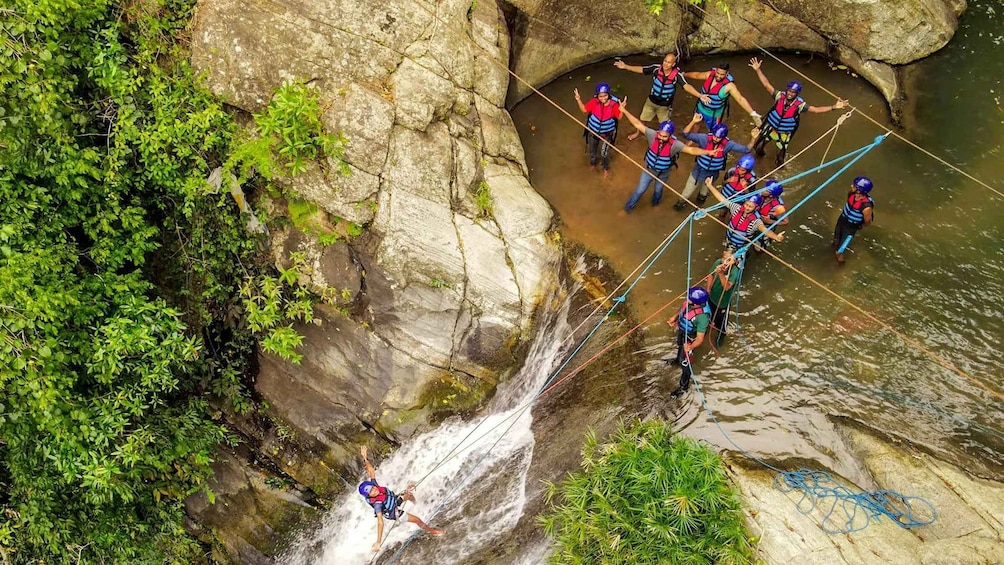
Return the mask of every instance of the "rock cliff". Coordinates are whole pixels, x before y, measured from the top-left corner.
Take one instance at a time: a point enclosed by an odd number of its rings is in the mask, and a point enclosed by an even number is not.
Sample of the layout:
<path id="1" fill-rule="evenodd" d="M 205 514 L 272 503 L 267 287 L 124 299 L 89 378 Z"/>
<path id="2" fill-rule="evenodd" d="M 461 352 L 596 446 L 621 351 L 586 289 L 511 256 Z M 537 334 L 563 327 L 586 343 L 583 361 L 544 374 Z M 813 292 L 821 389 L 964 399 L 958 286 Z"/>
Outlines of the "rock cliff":
<path id="1" fill-rule="evenodd" d="M 511 0 L 507 13 L 512 29 L 513 59 L 511 63 L 514 72 L 537 86 L 583 64 L 623 54 L 650 52 L 658 54 L 673 51 L 695 54 L 757 50 L 757 45 L 773 50 L 796 50 L 827 54 L 847 64 L 880 89 L 897 116 L 903 99 L 898 66 L 926 57 L 946 44 L 957 29 L 958 17 L 966 7 L 965 0 L 727 0 L 728 13 L 709 4 L 705 9 L 669 2 L 658 18 L 647 14 L 640 2 L 637 6 L 605 3 L 572 3 L 555 0 Z M 508 98 L 510 105 L 527 96 L 531 89 L 514 80 Z"/>

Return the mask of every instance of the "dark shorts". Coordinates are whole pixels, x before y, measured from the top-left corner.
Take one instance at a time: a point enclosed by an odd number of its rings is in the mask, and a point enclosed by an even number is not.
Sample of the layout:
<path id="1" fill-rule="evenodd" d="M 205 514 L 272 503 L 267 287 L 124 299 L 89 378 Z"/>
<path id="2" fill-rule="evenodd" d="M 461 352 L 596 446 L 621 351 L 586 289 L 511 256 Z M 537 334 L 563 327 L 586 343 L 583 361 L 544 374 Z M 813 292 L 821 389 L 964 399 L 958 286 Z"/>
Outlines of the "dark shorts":
<path id="1" fill-rule="evenodd" d="M 842 244 L 845 239 L 849 236 L 854 236 L 858 230 L 862 228 L 864 224 L 857 224 L 849 222 L 842 214 L 837 222 L 834 232 L 834 244 L 838 246 Z"/>
<path id="2" fill-rule="evenodd" d="M 402 507 L 404 501 L 402 496 L 395 496 L 395 503 L 392 510 L 386 508 L 381 505 L 374 508 L 378 514 L 382 514 L 386 520 L 396 520 L 403 516 L 405 512 Z"/>

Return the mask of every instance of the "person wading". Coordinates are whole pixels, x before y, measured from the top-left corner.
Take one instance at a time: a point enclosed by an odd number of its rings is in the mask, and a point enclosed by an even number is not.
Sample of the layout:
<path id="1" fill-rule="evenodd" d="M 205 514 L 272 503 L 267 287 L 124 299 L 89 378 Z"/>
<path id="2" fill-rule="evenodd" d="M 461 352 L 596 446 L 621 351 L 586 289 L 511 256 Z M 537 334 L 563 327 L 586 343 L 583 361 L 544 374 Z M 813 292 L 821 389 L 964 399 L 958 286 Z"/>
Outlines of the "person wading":
<path id="1" fill-rule="evenodd" d="M 384 527 L 384 519 L 391 520 L 396 520 L 403 516 L 410 522 L 416 525 L 431 535 L 438 536 L 446 533 L 442 530 L 433 528 L 414 515 L 405 512 L 401 507 L 404 501 L 415 502 L 415 498 L 412 493 L 415 485 L 408 485 L 404 492 L 398 495 L 389 489 L 381 486 L 377 483 L 374 469 L 368 460 L 366 447 L 362 446 L 360 450 L 369 478 L 360 484 L 358 489 L 359 493 L 373 509 L 377 522 L 377 539 L 372 548 L 374 552 L 379 551 L 383 537 Z"/>
<path id="2" fill-rule="evenodd" d="M 647 123 L 654 118 L 660 123 L 670 120 L 674 98 L 678 87 L 682 89 L 706 103 L 711 104 L 710 96 L 702 94 L 685 80 L 683 71 L 677 66 L 677 56 L 671 52 L 665 56 L 661 64 L 657 63 L 643 66 L 637 66 L 629 65 L 620 60 L 614 61 L 614 66 L 619 69 L 646 75 L 651 75 L 653 79 L 651 90 L 639 116 L 640 121 Z M 634 132 L 626 137 L 629 141 L 637 138 L 642 133 Z"/>
<path id="3" fill-rule="evenodd" d="M 645 135 L 649 146 L 645 156 L 645 169 L 641 174 L 637 187 L 625 205 L 624 211 L 630 213 L 639 202 L 651 183 L 656 182 L 652 198 L 652 205 L 656 206 L 660 203 L 663 192 L 663 183 L 668 181 L 671 168 L 675 166 L 680 153 L 685 153 L 696 156 L 712 154 L 713 151 L 686 146 L 672 135 L 675 129 L 674 124 L 670 121 L 664 121 L 657 130 L 646 127 L 644 123 L 633 115 L 622 106 L 622 113 L 636 129 L 638 133 Z"/>
<path id="4" fill-rule="evenodd" d="M 671 394 L 671 398 L 679 398 L 688 391 L 693 372 L 691 353 L 702 344 L 710 324 L 711 314 L 708 304 L 709 295 L 706 289 L 700 286 L 693 286 L 688 292 L 682 308 L 675 317 L 667 321 L 670 326 L 677 328 L 677 340 L 678 348 L 676 356 L 672 362 L 681 364 L 681 375 L 678 388 Z"/>
<path id="5" fill-rule="evenodd" d="M 727 247 L 723 252 L 722 257 L 713 264 L 711 273 L 707 279 L 707 288 L 709 295 L 708 304 L 710 311 L 713 327 L 719 331 L 719 339 L 726 333 L 727 325 L 726 314 L 741 273 L 741 267 L 734 255 L 732 248 Z"/>
<path id="6" fill-rule="evenodd" d="M 722 193 L 718 191 L 708 178 L 707 185 L 709 189 L 719 202 L 727 204 L 730 212 L 730 217 L 726 234 L 726 246 L 738 250 L 754 239 L 758 231 L 763 233 L 771 240 L 781 242 L 784 238 L 783 234 L 776 234 L 767 228 L 760 219 L 757 210 L 763 203 L 762 197 L 758 194 L 751 195 L 742 203 L 728 201 Z"/>
<path id="7" fill-rule="evenodd" d="M 872 223 L 874 216 L 874 202 L 869 194 L 873 187 L 873 183 L 868 177 L 859 176 L 854 179 L 842 211 L 835 228 L 832 245 L 836 252 L 836 258 L 839 263 L 844 263 L 844 253 L 850 241 L 861 228 Z"/>
<path id="8" fill-rule="evenodd" d="M 594 97 L 584 104 L 581 99 L 578 89 L 574 89 L 574 96 L 580 110 L 587 115 L 585 135 L 590 166 L 594 169 L 598 161 L 602 164 L 603 173 L 605 177 L 609 174 L 610 149 L 616 140 L 618 121 L 621 116 L 621 103 L 611 96 L 609 84 L 604 82 L 597 85 Z M 623 100 L 626 105 L 627 96 Z"/>
<path id="9" fill-rule="evenodd" d="M 801 114 L 805 112 L 814 113 L 825 113 L 846 107 L 849 102 L 838 98 L 833 105 L 821 107 L 808 105 L 800 96 L 802 85 L 797 81 L 790 81 L 784 91 L 775 89 L 761 70 L 762 61 L 754 57 L 750 61 L 749 66 L 755 70 L 763 87 L 773 96 L 774 104 L 765 117 L 760 136 L 754 146 L 757 156 L 764 156 L 767 143 L 772 141 L 779 148 L 775 161 L 777 166 L 781 166 L 784 162 L 788 147 L 795 132 L 799 126 Z"/>
<path id="10" fill-rule="evenodd" d="M 731 201 L 735 196 L 746 193 L 749 188 L 757 179 L 754 169 L 756 163 L 755 158 L 751 155 L 747 154 L 740 157 L 736 166 L 726 172 L 724 182 L 720 189 L 723 195 Z M 720 213 L 719 218 L 725 218 L 728 214 L 728 210 L 723 208 Z"/>
<path id="11" fill-rule="evenodd" d="M 687 200 L 692 200 L 699 187 L 701 187 L 696 203 L 701 206 L 707 199 L 709 192 L 703 188 L 703 183 L 707 180 L 714 181 L 720 172 L 725 168 L 727 156 L 730 152 L 748 153 L 759 133 L 759 129 L 753 129 L 749 143 L 745 145 L 732 141 L 727 137 L 729 129 L 725 124 L 715 125 L 710 134 L 691 133 L 692 128 L 704 118 L 699 114 L 695 114 L 692 120 L 682 132 L 682 137 L 697 144 L 698 147 L 711 152 L 698 157 L 683 190 L 681 199 L 674 205 L 674 209 L 681 210 L 685 207 Z"/>
<path id="12" fill-rule="evenodd" d="M 695 108 L 695 112 L 701 115 L 709 132 L 713 129 L 715 125 L 722 123 L 729 107 L 730 98 L 734 98 L 737 102 L 753 119 L 758 127 L 761 122 L 761 116 L 752 107 L 737 87 L 732 76 L 728 71 L 730 65 L 724 62 L 708 71 L 684 73 L 685 78 L 701 81 L 702 86 L 700 93 L 711 98 L 706 104 L 701 97 Z"/>
<path id="13" fill-rule="evenodd" d="M 780 219 L 786 211 L 781 195 L 784 189 L 783 185 L 773 178 L 766 181 L 764 189 L 760 194 L 763 203 L 756 209 L 760 219 L 767 228 L 773 231 L 788 224 L 788 218 Z M 758 252 L 762 252 L 768 245 L 768 241 L 762 241 L 757 244 L 756 248 Z"/>

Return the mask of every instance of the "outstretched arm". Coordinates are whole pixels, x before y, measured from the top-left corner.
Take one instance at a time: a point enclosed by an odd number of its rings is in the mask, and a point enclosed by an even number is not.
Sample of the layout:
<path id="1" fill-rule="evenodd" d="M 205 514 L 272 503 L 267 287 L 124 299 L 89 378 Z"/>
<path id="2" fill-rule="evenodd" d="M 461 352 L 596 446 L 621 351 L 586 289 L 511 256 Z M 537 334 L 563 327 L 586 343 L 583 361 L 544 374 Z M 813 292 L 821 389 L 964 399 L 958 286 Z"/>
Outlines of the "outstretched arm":
<path id="1" fill-rule="evenodd" d="M 754 69 L 763 87 L 767 90 L 769 94 L 773 95 L 776 91 L 764 74 L 761 69 L 762 61 L 755 57 L 750 60 L 749 66 Z"/>
<path id="2" fill-rule="evenodd" d="M 371 549 L 375 552 L 379 551 L 382 539 L 383 532 L 384 528 L 384 521 L 383 516 L 378 514 L 376 518 L 377 518 L 377 540 Z"/>
<path id="3" fill-rule="evenodd" d="M 621 104 L 621 112 L 628 120 L 638 131 L 641 134 L 645 134 L 647 126 L 632 114 Z"/>
<path id="4" fill-rule="evenodd" d="M 719 202 L 724 204 L 729 202 L 727 198 L 715 187 L 710 177 L 705 179 L 706 186 L 712 194 Z"/>
<path id="5" fill-rule="evenodd" d="M 712 150 L 701 149 L 697 147 L 686 146 L 680 151 L 693 156 L 712 155 L 716 151 Z"/>
<path id="6" fill-rule="evenodd" d="M 616 60 L 613 64 L 616 68 L 640 74 L 643 74 L 643 66 L 637 66 L 629 65 L 620 60 Z"/>
<path id="7" fill-rule="evenodd" d="M 831 106 L 823 107 L 809 106 L 807 109 L 808 112 L 813 113 L 824 113 L 829 112 L 835 109 L 842 109 L 848 105 L 848 101 L 843 99 L 838 98 L 836 102 Z"/>
<path id="8" fill-rule="evenodd" d="M 784 238 L 783 234 L 777 234 L 772 231 L 768 228 L 762 223 L 759 223 L 758 226 L 759 231 L 763 233 L 770 239 L 777 242 L 781 242 Z"/>
<path id="9" fill-rule="evenodd" d="M 360 451 L 368 474 L 371 479 L 376 479 L 375 471 L 368 459 L 367 454 L 368 456 L 367 447 L 365 446 L 361 446 Z"/>
<path id="10" fill-rule="evenodd" d="M 685 78 L 698 80 L 702 81 L 706 80 L 711 73 L 711 71 L 704 71 L 702 72 L 685 72 L 684 74 Z"/>
<path id="11" fill-rule="evenodd" d="M 581 112 L 586 113 L 587 111 L 581 99 L 579 92 L 578 92 L 577 88 L 573 90 L 575 100 Z"/>
<path id="12" fill-rule="evenodd" d="M 710 104 L 711 100 L 710 96 L 703 94 L 690 84 L 685 82 L 683 87 L 685 91 L 699 99 L 705 104 Z"/>
<path id="13" fill-rule="evenodd" d="M 735 83 L 729 83 L 726 87 L 726 89 L 730 89 L 730 93 L 736 100 L 738 104 L 752 116 L 756 119 L 759 118 L 759 114 L 754 110 L 747 100 L 741 93 Z M 756 124 L 760 124 L 758 120 Z"/>

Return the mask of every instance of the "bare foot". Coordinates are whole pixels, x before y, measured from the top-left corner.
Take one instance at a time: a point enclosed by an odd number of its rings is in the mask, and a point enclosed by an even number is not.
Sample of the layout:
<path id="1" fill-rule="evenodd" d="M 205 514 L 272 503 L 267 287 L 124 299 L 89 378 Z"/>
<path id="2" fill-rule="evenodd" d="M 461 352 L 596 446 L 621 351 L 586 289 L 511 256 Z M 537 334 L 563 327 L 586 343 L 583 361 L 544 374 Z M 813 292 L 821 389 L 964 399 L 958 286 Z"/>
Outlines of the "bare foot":
<path id="1" fill-rule="evenodd" d="M 844 254 L 840 253 L 841 254 L 837 254 L 836 257 L 838 263 L 843 264 L 845 261 Z"/>
<path id="2" fill-rule="evenodd" d="M 604 170 L 603 172 L 603 176 L 604 178 L 608 178 L 609 174 L 609 170 Z"/>
<path id="3" fill-rule="evenodd" d="M 628 214 L 628 212 L 622 209 L 618 211 L 617 216 L 618 217 L 626 217 Z"/>
<path id="4" fill-rule="evenodd" d="M 432 536 L 440 536 L 444 534 L 445 534 L 445 530 L 437 529 L 431 529 L 427 532 Z"/>
<path id="5" fill-rule="evenodd" d="M 640 133 L 636 132 L 631 134 L 630 133 L 627 137 L 627 141 L 632 141 L 636 139 L 640 136 Z"/>

